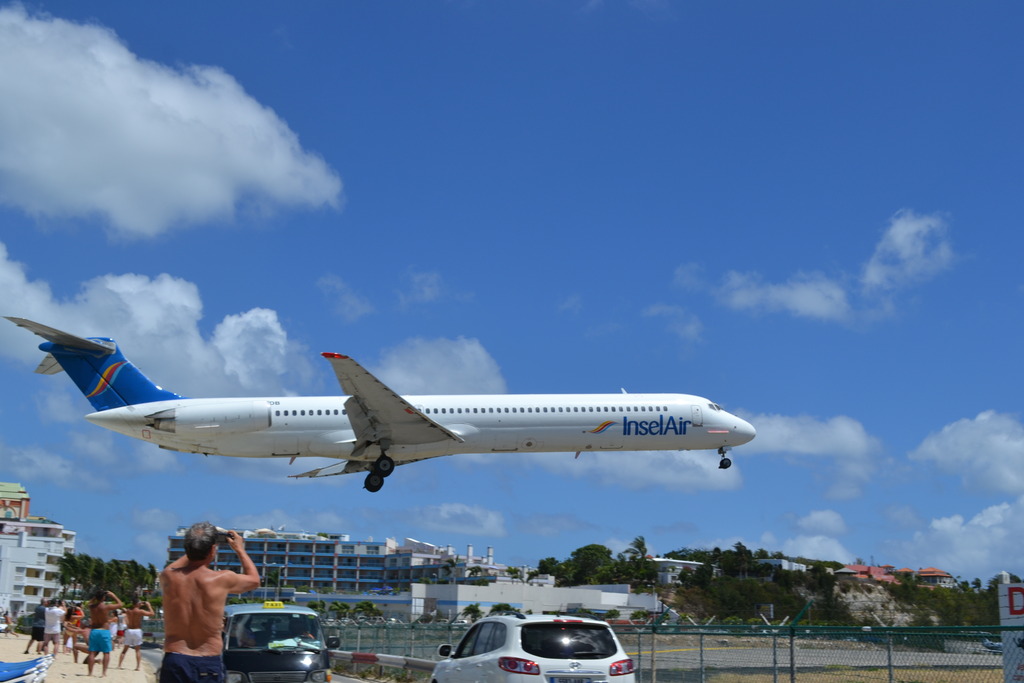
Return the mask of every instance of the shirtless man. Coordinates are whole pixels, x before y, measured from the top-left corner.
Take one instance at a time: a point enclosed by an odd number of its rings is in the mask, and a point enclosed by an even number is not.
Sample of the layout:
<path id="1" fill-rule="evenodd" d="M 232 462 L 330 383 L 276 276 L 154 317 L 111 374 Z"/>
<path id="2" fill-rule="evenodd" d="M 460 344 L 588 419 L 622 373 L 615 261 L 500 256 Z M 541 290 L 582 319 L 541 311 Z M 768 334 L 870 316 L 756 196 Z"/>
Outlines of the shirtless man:
<path id="1" fill-rule="evenodd" d="M 126 626 L 124 636 L 124 647 L 119 659 L 118 668 L 122 667 L 124 658 L 129 649 L 134 649 L 136 654 L 136 671 L 140 671 L 141 659 L 141 645 L 143 641 L 143 632 L 141 628 L 143 617 L 152 617 L 156 615 L 149 602 L 136 599 L 131 607 L 125 612 L 125 620 Z"/>
<path id="2" fill-rule="evenodd" d="M 169 564 L 160 574 L 160 582 L 164 597 L 165 653 L 160 671 L 160 683 L 224 683 L 225 675 L 221 653 L 223 649 L 222 631 L 227 594 L 248 592 L 259 586 L 260 578 L 255 565 L 244 549 L 244 540 L 238 532 L 228 531 L 221 535 L 210 522 L 200 522 L 189 528 L 184 537 L 185 555 Z M 216 557 L 218 540 L 225 540 L 239 557 L 242 573 L 228 570 L 216 571 L 209 566 Z"/>
<path id="3" fill-rule="evenodd" d="M 97 654 L 102 654 L 102 677 L 106 676 L 112 649 L 112 638 L 108 626 L 113 610 L 123 607 L 122 601 L 110 591 L 99 590 L 87 605 L 90 616 L 91 631 L 89 635 L 87 666 L 87 674 L 91 677 Z"/>

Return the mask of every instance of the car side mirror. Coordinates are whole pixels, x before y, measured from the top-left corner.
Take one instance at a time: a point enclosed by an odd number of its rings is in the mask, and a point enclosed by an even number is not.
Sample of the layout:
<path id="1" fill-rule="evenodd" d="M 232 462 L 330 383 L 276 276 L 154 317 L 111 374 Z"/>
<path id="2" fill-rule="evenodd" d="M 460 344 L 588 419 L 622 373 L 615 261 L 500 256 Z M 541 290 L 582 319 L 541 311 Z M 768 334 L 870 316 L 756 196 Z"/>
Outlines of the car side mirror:
<path id="1" fill-rule="evenodd" d="M 437 648 L 437 653 L 440 657 L 445 658 L 449 657 L 452 651 L 452 644 L 442 644 Z"/>
<path id="2" fill-rule="evenodd" d="M 339 636 L 331 636 L 327 638 L 327 648 L 332 650 L 340 648 L 341 641 Z"/>

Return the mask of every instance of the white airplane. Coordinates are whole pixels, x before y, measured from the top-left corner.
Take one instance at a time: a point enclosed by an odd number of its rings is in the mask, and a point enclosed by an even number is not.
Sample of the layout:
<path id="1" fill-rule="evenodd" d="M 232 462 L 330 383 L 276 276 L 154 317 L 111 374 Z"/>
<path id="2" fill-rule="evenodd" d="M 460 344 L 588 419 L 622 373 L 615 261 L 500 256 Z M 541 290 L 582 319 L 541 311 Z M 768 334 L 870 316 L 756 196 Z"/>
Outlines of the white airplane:
<path id="1" fill-rule="evenodd" d="M 459 453 L 558 452 L 688 450 L 718 449 L 721 469 L 729 468 L 728 449 L 754 439 L 755 427 L 703 397 L 683 394 L 627 394 L 453 395 L 400 396 L 355 361 L 338 353 L 321 354 L 330 362 L 347 397 L 186 398 L 156 386 L 125 358 L 110 338 L 83 338 L 22 318 L 6 318 L 47 340 L 39 348 L 47 354 L 36 371 L 46 375 L 66 371 L 96 410 L 85 418 L 99 426 L 175 451 L 237 457 L 326 457 L 343 461 L 291 476 L 320 477 L 366 471 L 365 489 L 377 492 L 397 465 Z"/>

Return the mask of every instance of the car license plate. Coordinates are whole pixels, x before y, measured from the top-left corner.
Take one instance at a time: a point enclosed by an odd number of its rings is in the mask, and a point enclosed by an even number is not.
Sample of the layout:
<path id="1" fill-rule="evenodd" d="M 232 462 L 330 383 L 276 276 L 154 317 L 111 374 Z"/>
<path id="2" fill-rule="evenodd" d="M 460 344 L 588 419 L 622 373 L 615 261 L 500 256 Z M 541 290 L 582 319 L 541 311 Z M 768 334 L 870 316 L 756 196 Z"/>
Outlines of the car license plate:
<path id="1" fill-rule="evenodd" d="M 549 678 L 549 683 L 603 683 L 603 681 L 599 679 L 596 680 L 589 677 L 559 677 L 553 676 Z"/>

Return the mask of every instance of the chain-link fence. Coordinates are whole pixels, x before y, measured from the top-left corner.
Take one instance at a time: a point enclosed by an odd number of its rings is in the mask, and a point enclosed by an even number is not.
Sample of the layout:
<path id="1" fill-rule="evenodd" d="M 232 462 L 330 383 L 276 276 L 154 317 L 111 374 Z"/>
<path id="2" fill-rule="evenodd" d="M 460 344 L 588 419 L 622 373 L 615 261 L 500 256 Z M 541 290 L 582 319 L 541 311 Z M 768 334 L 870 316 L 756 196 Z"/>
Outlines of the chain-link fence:
<path id="1" fill-rule="evenodd" d="M 637 683 L 1002 683 L 1001 627 L 939 628 L 876 628 L 708 626 L 696 627 L 676 626 L 616 626 L 616 634 L 637 665 Z M 437 660 L 436 649 L 441 643 L 457 643 L 468 627 L 464 625 L 429 624 L 395 625 L 361 625 L 329 627 L 330 634 L 339 636 L 342 650 Z"/>

